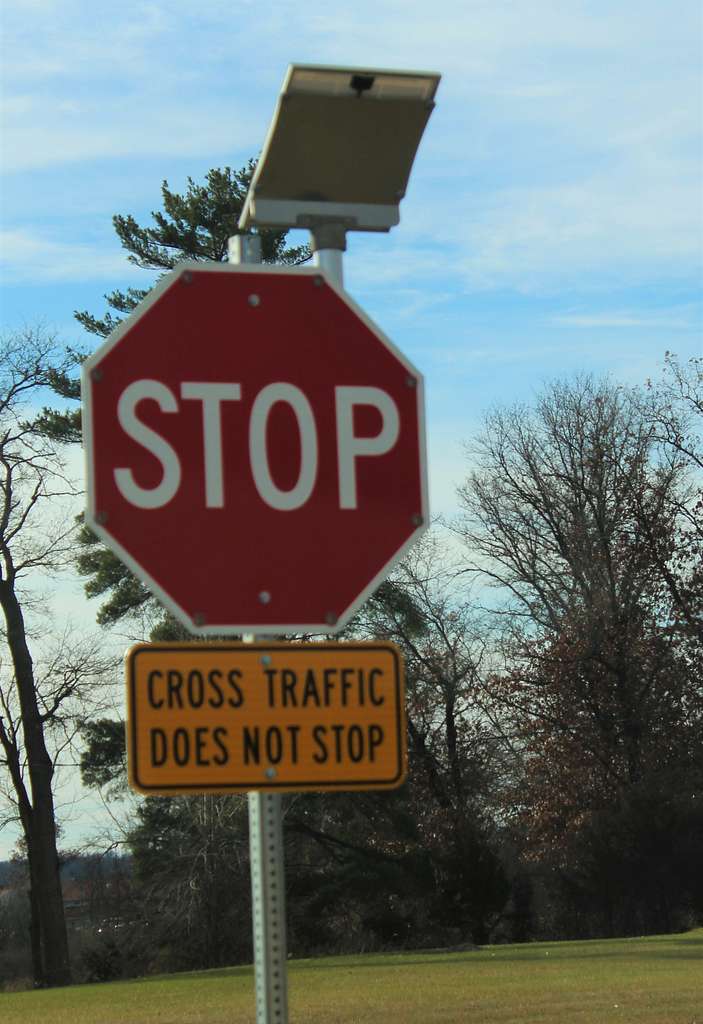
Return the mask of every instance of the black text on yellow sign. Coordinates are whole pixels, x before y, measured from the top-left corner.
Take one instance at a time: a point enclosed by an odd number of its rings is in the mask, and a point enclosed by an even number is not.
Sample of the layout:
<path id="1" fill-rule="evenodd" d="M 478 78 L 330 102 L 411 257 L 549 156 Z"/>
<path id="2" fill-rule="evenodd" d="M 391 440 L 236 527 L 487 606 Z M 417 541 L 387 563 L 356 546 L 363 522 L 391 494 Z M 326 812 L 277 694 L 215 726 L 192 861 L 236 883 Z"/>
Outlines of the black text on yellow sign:
<path id="1" fill-rule="evenodd" d="M 403 668 L 401 652 L 391 643 L 353 644 L 186 644 L 140 644 L 129 650 L 126 659 L 128 718 L 128 758 L 130 783 L 137 792 L 170 794 L 243 790 L 350 790 L 395 788 L 403 782 L 407 768 Z"/>

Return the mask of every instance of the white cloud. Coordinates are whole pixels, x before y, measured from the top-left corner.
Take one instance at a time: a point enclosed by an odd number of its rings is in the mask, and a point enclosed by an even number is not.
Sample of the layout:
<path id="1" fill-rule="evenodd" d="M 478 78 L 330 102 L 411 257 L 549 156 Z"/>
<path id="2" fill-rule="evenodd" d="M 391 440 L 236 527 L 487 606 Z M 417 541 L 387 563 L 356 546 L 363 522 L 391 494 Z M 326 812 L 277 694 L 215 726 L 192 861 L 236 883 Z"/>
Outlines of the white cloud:
<path id="1" fill-rule="evenodd" d="M 29 229 L 0 230 L 0 264 L 3 268 L 3 276 L 6 283 L 45 282 L 53 281 L 118 280 L 125 277 L 129 269 L 125 256 L 119 249 L 96 245 L 57 241 Z"/>
<path id="2" fill-rule="evenodd" d="M 692 0 L 679 0 L 676 18 L 654 0 L 565 4 L 560 0 L 536 0 L 527 7 L 508 0 L 439 0 L 430 7 L 401 0 L 369 0 L 331 5 L 320 0 L 271 0 L 265 5 L 210 0 L 198 6 L 181 0 L 95 4 L 88 19 L 84 0 L 26 3 L 14 0 L 4 14 L 3 169 L 14 174 L 72 163 L 83 176 L 97 160 L 163 159 L 165 174 L 172 159 L 239 159 L 259 149 L 287 60 L 436 68 L 445 75 L 403 209 L 403 228 L 390 237 L 395 266 L 387 258 L 378 276 L 389 286 L 408 271 L 422 281 L 439 277 L 436 268 L 450 264 L 468 291 L 505 287 L 534 293 L 611 279 L 614 266 L 631 281 L 688 274 L 701 249 L 700 180 L 700 47 L 696 41 L 701 12 Z"/>
<path id="3" fill-rule="evenodd" d="M 5 173 L 17 173 L 69 163 L 77 164 L 107 159 L 188 156 L 195 158 L 203 153 L 232 151 L 255 152 L 260 142 L 261 126 L 251 116 L 245 107 L 215 99 L 204 107 L 186 97 L 163 104 L 158 97 L 143 98 L 139 103 L 135 97 L 96 99 L 60 99 L 45 95 L 7 97 L 3 104 L 3 137 L 7 141 L 1 162 Z"/>
<path id="4" fill-rule="evenodd" d="M 565 286 L 613 287 L 612 268 L 617 268 L 621 286 L 661 276 L 665 281 L 682 275 L 689 278 L 696 274 L 701 251 L 701 223 L 695 216 L 701 187 L 693 180 L 675 180 L 664 174 L 642 179 L 624 167 L 607 174 L 596 174 L 553 186 L 512 187 L 463 199 L 463 211 L 437 230 L 459 253 L 457 265 L 462 269 L 469 289 L 509 287 L 528 292 L 552 291 Z"/>
<path id="5" fill-rule="evenodd" d="M 689 306 L 658 311 L 634 310 L 594 311 L 586 313 L 566 313 L 550 317 L 550 323 L 559 327 L 571 327 L 581 329 L 644 329 L 691 330 L 701 329 L 701 310 Z"/>

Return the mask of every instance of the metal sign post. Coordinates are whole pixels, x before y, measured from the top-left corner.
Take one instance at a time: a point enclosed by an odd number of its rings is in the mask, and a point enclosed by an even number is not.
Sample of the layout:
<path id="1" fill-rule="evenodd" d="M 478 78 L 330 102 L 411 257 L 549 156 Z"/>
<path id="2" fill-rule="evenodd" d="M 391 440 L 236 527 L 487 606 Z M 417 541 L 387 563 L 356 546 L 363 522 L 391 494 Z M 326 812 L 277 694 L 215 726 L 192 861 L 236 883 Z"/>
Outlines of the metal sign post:
<path id="1" fill-rule="evenodd" d="M 286 916 L 281 797 L 279 793 L 252 792 L 248 794 L 253 933 L 254 945 L 257 1024 L 287 1024 L 288 1018 Z"/>
<path id="2" fill-rule="evenodd" d="M 253 942 L 256 1001 L 256 1024 L 288 1024 L 287 941 L 287 932 L 281 794 L 257 791 L 248 793 L 248 806 Z M 229 263 L 261 263 L 261 241 L 257 236 L 236 236 L 229 241 Z M 255 641 L 255 634 L 245 634 L 242 639 L 250 644 Z"/>

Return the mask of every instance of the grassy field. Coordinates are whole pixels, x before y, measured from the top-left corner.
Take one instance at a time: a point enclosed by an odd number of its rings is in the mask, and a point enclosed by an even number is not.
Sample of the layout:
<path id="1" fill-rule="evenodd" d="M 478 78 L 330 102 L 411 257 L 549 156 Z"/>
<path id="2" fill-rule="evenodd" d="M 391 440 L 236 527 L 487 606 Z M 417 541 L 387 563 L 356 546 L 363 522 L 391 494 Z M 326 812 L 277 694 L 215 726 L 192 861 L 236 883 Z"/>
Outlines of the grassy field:
<path id="1" fill-rule="evenodd" d="M 493 946 L 465 953 L 425 952 L 291 961 L 289 966 L 290 1024 L 610 1024 L 703 1024 L 703 929 L 680 935 L 623 940 Z M 242 967 L 48 991 L 0 994 L 0 1022 L 7 1024 L 254 1024 L 253 969 Z"/>

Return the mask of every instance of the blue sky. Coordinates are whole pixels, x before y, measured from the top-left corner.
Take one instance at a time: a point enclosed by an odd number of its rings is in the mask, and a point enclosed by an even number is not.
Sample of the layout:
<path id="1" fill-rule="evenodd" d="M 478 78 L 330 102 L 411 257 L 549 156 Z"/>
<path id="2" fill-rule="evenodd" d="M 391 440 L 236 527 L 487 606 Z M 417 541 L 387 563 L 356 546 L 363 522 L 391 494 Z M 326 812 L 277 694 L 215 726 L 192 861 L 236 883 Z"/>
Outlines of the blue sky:
<path id="1" fill-rule="evenodd" d="M 685 357 L 701 353 L 703 217 L 701 193 L 701 14 L 698 2 L 623 2 L 438 0 L 432 5 L 384 0 L 344 3 L 220 0 L 109 4 L 70 0 L 5 0 L 2 17 L 1 318 L 4 329 L 41 320 L 70 342 L 93 345 L 72 320 L 73 310 L 104 311 L 103 293 L 154 279 L 128 264 L 111 227 L 112 213 L 132 213 L 142 222 L 159 206 L 162 178 L 176 189 L 215 166 L 241 165 L 260 149 L 286 66 L 290 61 L 436 70 L 443 74 L 437 105 L 418 155 L 399 227 L 387 236 L 352 235 L 346 265 L 347 289 L 426 374 L 433 506 L 449 512 L 463 464 L 461 440 L 472 433 L 486 404 L 528 397 L 544 378 L 581 369 L 611 373 L 620 380 L 639 381 L 656 372 L 667 348 Z"/>
<path id="2" fill-rule="evenodd" d="M 104 293 L 131 285 L 148 286 L 155 277 L 128 264 L 111 227 L 112 213 L 132 213 L 142 223 L 159 207 L 161 180 L 180 191 L 189 175 L 199 181 L 211 166 L 241 166 L 260 148 L 288 62 L 435 70 L 443 77 L 397 228 L 389 235 L 351 235 L 345 269 L 347 289 L 426 376 L 432 509 L 450 515 L 465 466 L 462 444 L 476 430 L 483 410 L 496 403 L 526 400 L 549 378 L 586 370 L 634 383 L 656 374 L 667 349 L 685 358 L 703 354 L 702 44 L 701 8 L 698 0 L 529 0 L 357 0 L 353 3 L 312 0 L 216 0 L 107 3 L 97 0 L 5 0 L 0 17 L 1 106 L 0 149 L 0 321 L 4 331 L 41 322 L 70 344 L 89 349 L 95 342 L 73 322 L 73 310 L 105 311 Z"/>

